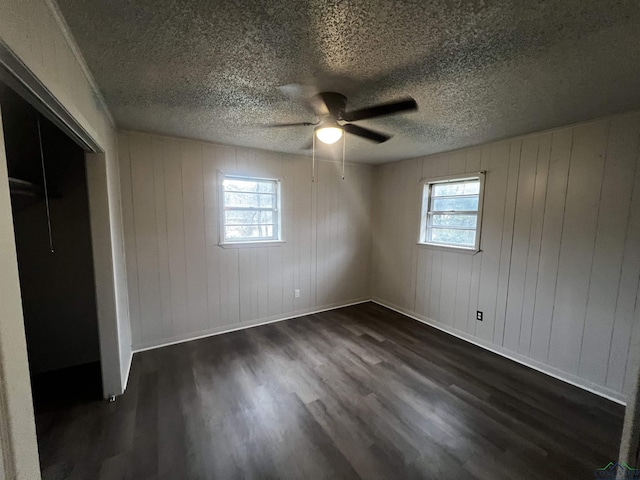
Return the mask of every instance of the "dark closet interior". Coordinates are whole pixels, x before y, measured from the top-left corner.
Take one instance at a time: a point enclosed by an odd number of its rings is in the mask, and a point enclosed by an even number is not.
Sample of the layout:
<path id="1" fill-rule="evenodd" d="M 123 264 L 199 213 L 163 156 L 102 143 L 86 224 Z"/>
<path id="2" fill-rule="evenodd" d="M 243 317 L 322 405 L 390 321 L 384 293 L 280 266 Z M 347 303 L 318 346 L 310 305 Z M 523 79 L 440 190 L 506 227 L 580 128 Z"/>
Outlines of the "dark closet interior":
<path id="1" fill-rule="evenodd" d="M 11 197 L 29 363 L 36 411 L 55 402 L 101 397 L 98 329 L 85 160 L 83 150 L 10 88 L 0 83 L 0 100 Z"/>

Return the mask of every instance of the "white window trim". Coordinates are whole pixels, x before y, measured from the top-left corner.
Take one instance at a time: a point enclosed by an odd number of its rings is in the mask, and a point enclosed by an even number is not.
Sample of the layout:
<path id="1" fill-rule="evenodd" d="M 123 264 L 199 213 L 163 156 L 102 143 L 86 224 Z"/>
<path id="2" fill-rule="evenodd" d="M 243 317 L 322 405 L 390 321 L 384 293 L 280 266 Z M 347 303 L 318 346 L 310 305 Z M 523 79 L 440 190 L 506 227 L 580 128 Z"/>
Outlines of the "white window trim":
<path id="1" fill-rule="evenodd" d="M 219 246 L 223 248 L 244 248 L 259 247 L 280 246 L 285 243 L 282 234 L 283 215 L 282 214 L 282 178 L 277 178 L 261 177 L 248 175 L 226 174 L 222 171 L 218 171 L 218 200 Z M 225 216 L 224 191 L 223 182 L 225 178 L 233 179 L 263 181 L 276 182 L 276 210 L 278 217 L 278 221 L 276 227 L 277 234 L 275 239 L 257 240 L 225 241 Z"/>
<path id="2" fill-rule="evenodd" d="M 464 174 L 425 178 L 420 180 L 420 216 L 417 246 L 433 249 L 460 253 L 475 254 L 480 252 L 482 229 L 482 220 L 485 178 L 485 171 L 472 174 L 466 173 Z M 476 179 L 480 181 L 478 200 L 477 222 L 475 243 L 473 247 L 447 245 L 438 243 L 428 242 L 423 240 L 427 227 L 427 215 L 429 195 L 425 195 L 425 189 L 429 186 L 435 184 L 456 182 Z"/>

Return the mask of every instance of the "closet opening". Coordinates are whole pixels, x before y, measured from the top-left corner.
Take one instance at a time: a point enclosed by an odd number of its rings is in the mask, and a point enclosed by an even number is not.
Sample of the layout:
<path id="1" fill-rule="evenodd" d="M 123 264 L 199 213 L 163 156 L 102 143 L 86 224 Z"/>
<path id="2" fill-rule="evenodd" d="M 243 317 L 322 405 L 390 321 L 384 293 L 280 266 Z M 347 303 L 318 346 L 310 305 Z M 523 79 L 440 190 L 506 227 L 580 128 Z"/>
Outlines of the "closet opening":
<path id="1" fill-rule="evenodd" d="M 56 407 L 102 398 L 99 337 L 91 237 L 85 153 L 70 137 L 42 115 L 7 85 L 0 83 L 0 105 L 6 154 L 25 329 L 38 438 L 47 434 L 47 425 L 54 420 Z"/>

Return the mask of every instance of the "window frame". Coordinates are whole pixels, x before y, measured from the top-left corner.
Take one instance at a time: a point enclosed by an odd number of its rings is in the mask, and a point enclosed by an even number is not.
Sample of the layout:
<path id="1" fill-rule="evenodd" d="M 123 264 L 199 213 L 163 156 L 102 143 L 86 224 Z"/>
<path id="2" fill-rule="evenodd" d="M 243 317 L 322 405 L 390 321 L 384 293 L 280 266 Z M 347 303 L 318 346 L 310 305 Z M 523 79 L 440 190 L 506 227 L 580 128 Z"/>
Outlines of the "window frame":
<path id="1" fill-rule="evenodd" d="M 474 254 L 480 252 L 482 225 L 483 200 L 484 196 L 485 172 L 480 172 L 471 174 L 467 173 L 463 174 L 428 178 L 420 180 L 421 189 L 420 187 L 421 202 L 418 238 L 417 244 L 420 246 L 462 253 L 470 253 Z M 427 241 L 432 198 L 431 190 L 433 185 L 462 182 L 462 181 L 475 180 L 479 181 L 478 206 L 477 212 L 473 211 L 464 211 L 456 212 L 456 214 L 471 214 L 476 213 L 477 217 L 475 232 L 475 241 L 473 246 L 468 246 L 448 244 Z"/>
<path id="2" fill-rule="evenodd" d="M 282 215 L 282 179 L 234 174 L 228 174 L 218 171 L 218 200 L 219 246 L 226 248 L 258 247 L 263 246 L 277 246 L 285 243 L 282 234 L 282 226 L 283 222 Z M 229 179 L 259 182 L 271 182 L 275 184 L 275 208 L 264 208 L 259 210 L 272 211 L 275 213 L 274 234 L 273 238 L 252 240 L 250 239 L 244 239 L 236 241 L 227 239 L 225 234 L 226 220 L 225 211 L 232 210 L 242 211 L 247 209 L 228 207 L 225 204 L 225 195 L 224 180 Z"/>

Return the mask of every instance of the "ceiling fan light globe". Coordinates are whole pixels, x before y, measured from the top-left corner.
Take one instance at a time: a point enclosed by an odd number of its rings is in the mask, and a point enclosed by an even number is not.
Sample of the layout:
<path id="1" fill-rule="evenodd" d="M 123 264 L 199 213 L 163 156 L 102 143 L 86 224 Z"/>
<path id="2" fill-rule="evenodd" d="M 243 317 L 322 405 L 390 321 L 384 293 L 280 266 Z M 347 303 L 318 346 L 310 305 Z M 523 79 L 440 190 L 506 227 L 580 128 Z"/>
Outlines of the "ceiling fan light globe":
<path id="1" fill-rule="evenodd" d="M 318 139 L 322 142 L 326 144 L 333 144 L 339 140 L 343 134 L 343 129 L 336 127 L 324 127 L 316 130 L 315 134 Z"/>

